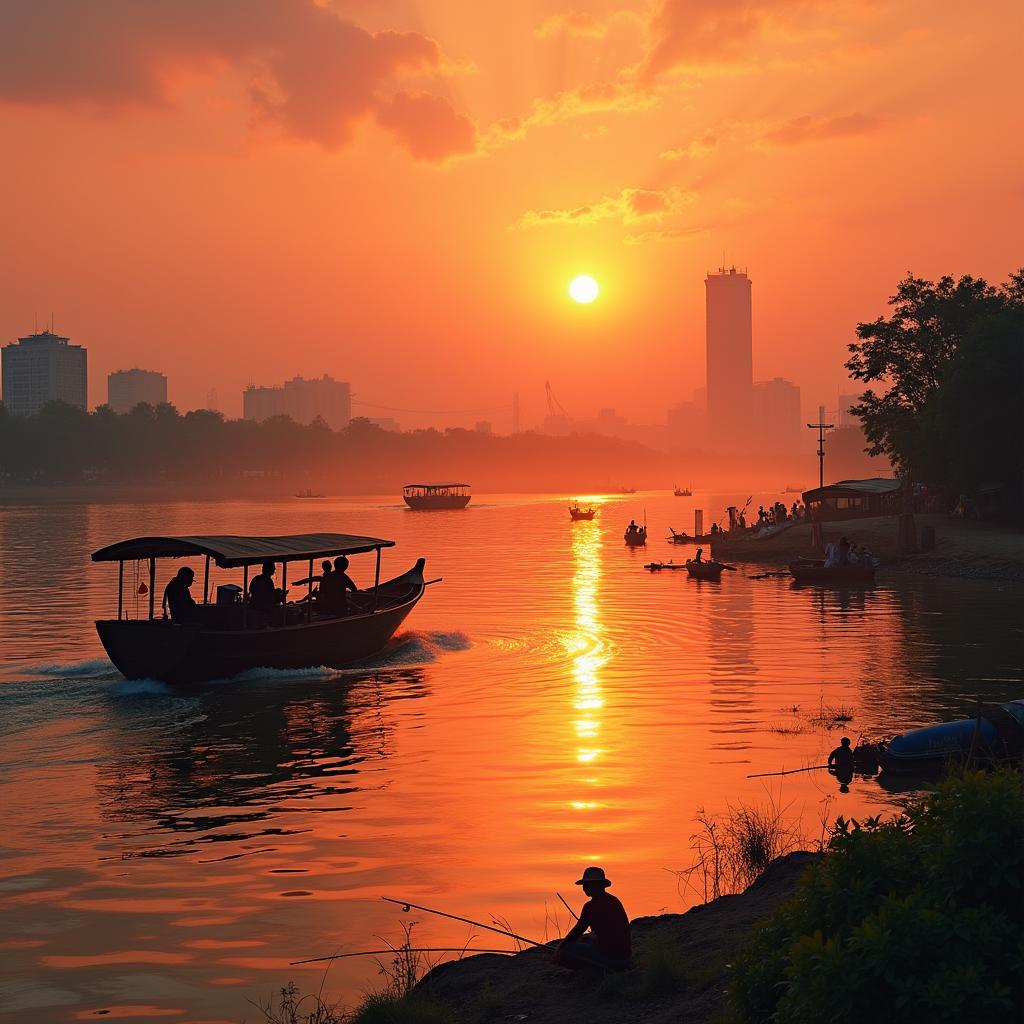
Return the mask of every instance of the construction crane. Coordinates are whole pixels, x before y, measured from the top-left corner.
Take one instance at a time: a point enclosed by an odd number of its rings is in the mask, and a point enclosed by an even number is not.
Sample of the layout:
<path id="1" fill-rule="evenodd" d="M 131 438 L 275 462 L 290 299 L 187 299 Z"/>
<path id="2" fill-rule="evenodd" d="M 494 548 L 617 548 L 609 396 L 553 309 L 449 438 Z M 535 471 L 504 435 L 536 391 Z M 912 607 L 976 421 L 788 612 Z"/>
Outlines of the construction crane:
<path id="1" fill-rule="evenodd" d="M 549 381 L 545 381 L 545 386 L 548 410 L 549 416 L 553 418 L 557 417 L 561 417 L 568 421 L 569 418 L 567 413 L 553 392 L 551 385 Z"/>

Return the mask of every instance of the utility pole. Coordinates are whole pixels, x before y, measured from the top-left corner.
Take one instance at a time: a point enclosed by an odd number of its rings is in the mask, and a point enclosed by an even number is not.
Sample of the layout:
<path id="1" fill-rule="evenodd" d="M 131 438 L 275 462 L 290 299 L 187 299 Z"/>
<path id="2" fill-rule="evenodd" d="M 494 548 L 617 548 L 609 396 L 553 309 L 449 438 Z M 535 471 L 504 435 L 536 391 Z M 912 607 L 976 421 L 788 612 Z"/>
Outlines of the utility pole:
<path id="1" fill-rule="evenodd" d="M 819 488 L 824 486 L 824 460 L 825 456 L 824 437 L 824 430 L 833 428 L 834 424 L 829 423 L 825 423 L 825 413 L 824 406 L 819 406 L 818 423 L 808 423 L 807 428 L 819 430 L 817 455 L 819 459 Z"/>

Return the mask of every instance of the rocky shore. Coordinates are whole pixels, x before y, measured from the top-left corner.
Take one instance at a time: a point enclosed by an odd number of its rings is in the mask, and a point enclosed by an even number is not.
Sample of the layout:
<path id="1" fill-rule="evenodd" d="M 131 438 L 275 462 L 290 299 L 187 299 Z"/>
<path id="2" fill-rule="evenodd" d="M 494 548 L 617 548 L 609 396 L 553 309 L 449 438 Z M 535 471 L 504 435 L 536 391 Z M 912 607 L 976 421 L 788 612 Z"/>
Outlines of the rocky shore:
<path id="1" fill-rule="evenodd" d="M 796 851 L 772 863 L 763 876 L 742 894 L 724 896 L 682 914 L 669 914 L 636 919 L 631 924 L 635 966 L 627 972 L 603 975 L 596 971 L 569 972 L 553 963 L 551 947 L 533 947 L 511 957 L 484 953 L 439 965 L 422 979 L 414 993 L 440 1005 L 454 1024 L 475 1024 L 481 1020 L 523 1021 L 532 1024 L 564 1024 L 571 1019 L 596 1024 L 678 1024 L 711 1024 L 723 1010 L 732 959 L 746 941 L 753 926 L 792 895 L 800 875 L 817 854 Z"/>
<path id="2" fill-rule="evenodd" d="M 924 527 L 933 527 L 936 541 L 934 550 L 904 557 L 897 551 L 897 518 L 877 517 L 825 523 L 823 527 L 824 543 L 838 542 L 842 536 L 868 546 L 881 560 L 886 573 L 986 579 L 1007 582 L 1024 582 L 1024 531 L 998 525 L 953 519 L 945 515 L 917 514 L 915 520 L 919 538 Z M 756 563 L 782 568 L 797 558 L 822 558 L 822 552 L 813 545 L 811 524 L 801 523 L 766 539 L 742 538 L 717 540 L 712 546 L 714 556 L 725 561 Z"/>

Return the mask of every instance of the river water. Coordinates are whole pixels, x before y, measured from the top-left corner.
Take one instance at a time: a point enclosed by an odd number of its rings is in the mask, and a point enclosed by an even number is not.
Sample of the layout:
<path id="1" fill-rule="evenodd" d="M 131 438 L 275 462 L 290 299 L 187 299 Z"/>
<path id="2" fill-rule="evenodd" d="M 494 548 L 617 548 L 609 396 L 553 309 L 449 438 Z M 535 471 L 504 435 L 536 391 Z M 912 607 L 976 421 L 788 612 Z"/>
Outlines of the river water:
<path id="1" fill-rule="evenodd" d="M 563 496 L 479 496 L 465 512 L 411 513 L 388 499 L 19 506 L 0 508 L 0 803 L 2 807 L 0 1012 L 4 1019 L 212 1022 L 262 1019 L 247 1000 L 263 999 L 288 981 L 351 1000 L 376 982 L 376 967 L 366 957 L 296 968 L 289 961 L 400 941 L 402 922 L 417 921 L 414 934 L 424 945 L 463 945 L 469 928 L 385 904 L 381 895 L 421 903 L 487 922 L 500 917 L 526 937 L 553 938 L 568 918 L 555 893 L 580 903 L 573 881 L 587 863 L 603 864 L 631 916 L 685 909 L 697 900 L 672 871 L 689 867 L 696 813 L 771 802 L 814 843 L 824 818 L 887 812 L 902 796 L 861 777 L 845 792 L 823 771 L 757 781 L 750 773 L 820 764 L 843 732 L 874 737 L 969 711 L 975 693 L 999 701 L 1024 696 L 1024 593 L 996 583 L 891 577 L 860 593 L 799 587 L 744 564 L 715 584 L 643 571 L 645 561 L 685 556 L 663 540 L 669 526 L 692 529 L 694 506 L 711 518 L 737 496 L 697 494 L 693 499 L 651 494 L 602 499 L 595 522 L 570 524 Z M 315 531 L 355 532 L 396 539 L 384 556 L 385 578 L 425 555 L 429 576 L 440 576 L 388 650 L 360 670 L 254 674 L 189 692 L 122 679 L 105 658 L 91 622 L 116 614 L 117 565 L 90 563 L 92 550 L 129 536 L 183 533 L 283 534 Z M 622 527 L 645 512 L 652 531 L 647 551 L 624 548 Z M 372 583 L 372 554 L 352 558 L 356 582 Z M 502 937 L 478 931 L 476 948 L 509 948 Z M 838 713 L 853 715 L 838 731 L 814 720 Z M 239 581 L 240 573 L 215 572 L 214 582 Z M 162 563 L 158 594 L 174 563 Z"/>

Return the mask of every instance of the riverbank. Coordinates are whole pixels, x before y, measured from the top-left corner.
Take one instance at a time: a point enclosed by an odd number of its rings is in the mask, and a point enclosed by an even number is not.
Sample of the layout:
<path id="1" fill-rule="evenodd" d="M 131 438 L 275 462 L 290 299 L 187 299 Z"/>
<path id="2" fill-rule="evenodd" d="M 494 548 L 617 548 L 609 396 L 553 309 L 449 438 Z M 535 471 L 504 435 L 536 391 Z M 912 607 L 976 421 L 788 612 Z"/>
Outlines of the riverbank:
<path id="1" fill-rule="evenodd" d="M 512 957 L 484 954 L 446 963 L 426 974 L 413 993 L 441 1005 L 442 1018 L 457 1024 L 474 1024 L 482 1020 L 527 1020 L 532 1024 L 563 1024 L 567 1020 L 583 1020 L 591 1024 L 667 1024 L 684 1020 L 689 1024 L 709 1024 L 720 1017 L 733 958 L 748 939 L 752 927 L 790 897 L 807 865 L 820 855 L 797 851 L 773 862 L 761 878 L 741 894 L 724 896 L 684 913 L 640 918 L 631 922 L 635 969 L 602 977 L 595 971 L 571 972 L 555 965 L 549 947 L 530 948 Z"/>
<path id="2" fill-rule="evenodd" d="M 897 550 L 897 519 L 893 517 L 860 518 L 823 524 L 823 544 L 836 543 L 844 536 L 870 548 L 881 561 L 886 571 L 904 574 L 987 579 L 1009 582 L 1024 582 L 1024 531 L 994 524 L 953 519 L 945 515 L 915 514 L 915 521 L 919 538 L 923 527 L 930 526 L 935 530 L 935 550 L 902 557 Z M 805 522 L 787 529 L 772 537 L 760 540 L 749 537 L 717 541 L 712 544 L 714 556 L 725 561 L 749 562 L 782 567 L 799 558 L 821 558 L 822 550 L 813 545 L 811 524 Z"/>

